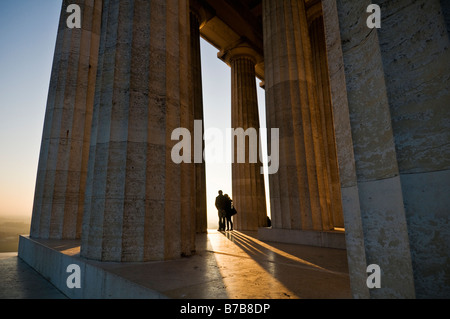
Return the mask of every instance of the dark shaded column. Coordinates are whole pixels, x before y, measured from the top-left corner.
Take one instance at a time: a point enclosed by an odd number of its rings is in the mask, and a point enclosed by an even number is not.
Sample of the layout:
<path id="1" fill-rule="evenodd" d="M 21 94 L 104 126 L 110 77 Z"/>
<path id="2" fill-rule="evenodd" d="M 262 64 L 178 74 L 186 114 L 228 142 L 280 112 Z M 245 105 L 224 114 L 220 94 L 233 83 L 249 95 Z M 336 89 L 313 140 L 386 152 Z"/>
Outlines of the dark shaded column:
<path id="1" fill-rule="evenodd" d="M 357 299 L 370 297 L 369 289 L 366 284 L 367 276 L 366 268 L 367 268 L 364 237 L 356 171 L 354 150 L 347 93 L 346 80 L 341 40 L 339 19 L 335 1 L 323 1 L 322 5 L 325 33 L 326 50 L 329 70 L 330 88 L 336 139 L 336 148 L 338 161 L 342 203 L 345 231 L 345 239 L 349 271 L 350 283 L 353 297 Z"/>
<path id="2" fill-rule="evenodd" d="M 201 133 L 202 139 L 202 150 L 204 150 L 204 139 L 203 141 L 204 129 L 203 95 L 202 88 L 201 50 L 200 45 L 200 26 L 204 19 L 201 13 L 201 9 L 198 5 L 194 6 L 191 3 L 190 22 L 191 42 L 190 46 L 191 58 L 191 78 L 194 113 L 194 120 L 198 120 L 202 121 Z M 196 229 L 197 233 L 203 233 L 207 232 L 207 210 L 206 187 L 206 178 L 205 163 L 202 157 L 196 161 L 201 160 L 201 163 L 195 163 L 195 209 Z"/>
<path id="3" fill-rule="evenodd" d="M 344 223 L 342 207 L 342 203 L 338 164 L 337 159 L 335 130 L 332 105 L 331 100 L 328 65 L 325 39 L 323 17 L 319 16 L 311 22 L 309 29 L 312 47 L 314 72 L 315 76 L 320 123 L 323 133 L 322 132 L 326 166 L 326 176 L 328 180 L 330 206 L 330 222 L 333 227 L 344 227 Z"/>
<path id="4" fill-rule="evenodd" d="M 256 230 L 267 225 L 267 212 L 265 194 L 264 176 L 262 172 L 262 164 L 259 157 L 259 131 L 260 127 L 257 94 L 255 67 L 256 62 L 254 50 L 245 45 L 241 45 L 228 51 L 223 57 L 231 67 L 232 119 L 231 124 L 234 131 L 232 146 L 234 156 L 232 164 L 232 176 L 233 202 L 238 214 L 233 217 L 234 227 L 239 230 Z"/>
<path id="5" fill-rule="evenodd" d="M 446 267 L 443 257 L 450 252 L 450 159 L 450 92 L 448 88 L 450 81 L 450 44 L 445 21 L 445 7 L 450 5 L 449 1 L 401 1 L 372 1 L 380 5 L 382 12 L 382 27 L 378 32 L 384 69 L 397 156 L 412 256 L 416 294 L 417 298 L 442 298 L 450 295 L 450 285 L 444 283 L 442 277 L 450 278 L 450 267 Z"/>

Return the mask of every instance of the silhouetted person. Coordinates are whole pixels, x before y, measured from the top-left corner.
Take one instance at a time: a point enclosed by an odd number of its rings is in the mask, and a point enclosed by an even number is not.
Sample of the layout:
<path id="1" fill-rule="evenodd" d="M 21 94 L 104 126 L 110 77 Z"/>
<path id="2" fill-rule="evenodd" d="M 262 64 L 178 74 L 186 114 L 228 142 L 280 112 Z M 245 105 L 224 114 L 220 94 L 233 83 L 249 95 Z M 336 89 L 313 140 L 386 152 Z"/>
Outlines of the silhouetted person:
<path id="1" fill-rule="evenodd" d="M 233 226 L 232 217 L 234 215 L 233 212 L 232 200 L 227 193 L 224 195 L 225 199 L 225 203 L 226 209 L 225 207 L 226 217 L 226 225 L 227 231 L 233 230 Z M 231 224 L 231 228 L 230 226 Z"/>
<path id="2" fill-rule="evenodd" d="M 225 228 L 226 208 L 226 199 L 224 195 L 223 194 L 222 190 L 219 190 L 219 194 L 216 198 L 215 205 L 218 210 L 219 222 L 219 231 L 223 231 Z"/>

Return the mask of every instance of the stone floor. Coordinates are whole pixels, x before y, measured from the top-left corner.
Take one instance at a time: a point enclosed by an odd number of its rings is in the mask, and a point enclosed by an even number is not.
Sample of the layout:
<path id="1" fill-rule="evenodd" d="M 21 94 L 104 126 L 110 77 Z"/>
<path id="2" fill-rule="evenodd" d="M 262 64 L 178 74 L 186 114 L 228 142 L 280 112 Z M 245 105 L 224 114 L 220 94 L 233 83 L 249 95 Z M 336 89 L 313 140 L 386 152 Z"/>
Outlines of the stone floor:
<path id="1" fill-rule="evenodd" d="M 302 298 L 313 299 L 338 299 L 351 298 L 346 254 L 345 250 L 258 241 L 256 234 L 251 232 L 221 232 L 210 230 L 207 234 L 198 236 L 196 255 L 178 260 L 161 262 L 135 263 L 98 263 L 103 269 L 161 293 L 169 298 L 186 299 L 296 299 Z M 65 298 L 62 294 L 37 273 L 14 255 L 0 257 L 0 298 Z M 75 256 L 79 254 L 79 246 L 74 242 L 65 244 L 60 241 L 47 241 L 46 245 L 63 253 Z"/>

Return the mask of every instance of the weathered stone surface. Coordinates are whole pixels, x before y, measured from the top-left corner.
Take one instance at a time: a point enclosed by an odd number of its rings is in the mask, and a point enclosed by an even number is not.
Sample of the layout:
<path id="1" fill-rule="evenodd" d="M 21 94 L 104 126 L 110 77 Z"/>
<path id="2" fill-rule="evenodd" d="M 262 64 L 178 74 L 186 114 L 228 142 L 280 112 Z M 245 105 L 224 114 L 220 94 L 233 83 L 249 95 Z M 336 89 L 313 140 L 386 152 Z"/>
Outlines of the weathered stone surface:
<path id="1" fill-rule="evenodd" d="M 339 227 L 343 228 L 344 226 L 341 198 L 341 187 L 340 183 L 336 147 L 336 142 L 333 113 L 330 90 L 329 76 L 323 18 L 321 11 L 317 10 L 318 17 L 311 22 L 309 28 L 312 50 L 314 72 L 316 85 L 319 121 L 319 125 L 322 130 L 322 135 L 325 161 L 326 165 L 325 171 L 326 175 L 326 187 L 330 190 L 325 194 L 329 195 L 327 199 L 331 218 L 330 224 L 334 227 Z"/>
<path id="2" fill-rule="evenodd" d="M 73 239 L 81 237 L 81 226 L 89 150 L 90 127 L 91 123 L 98 52 L 102 1 L 79 1 L 63 1 L 51 77 L 38 169 L 32 219 L 31 236 L 37 238 Z M 82 10 L 82 24 L 80 29 L 69 29 L 66 25 L 66 9 L 69 4 L 78 4 Z"/>
<path id="3" fill-rule="evenodd" d="M 339 19 L 336 1 L 323 1 L 322 7 L 323 12 L 329 71 L 331 97 L 332 101 L 339 172 L 341 187 L 342 203 L 344 219 L 346 246 L 352 292 L 354 298 L 367 298 L 370 296 L 368 288 L 365 282 L 367 276 L 366 269 L 367 264 L 366 262 L 365 247 L 357 180 L 350 120 L 346 85 L 344 64 L 341 40 Z"/>
<path id="4" fill-rule="evenodd" d="M 447 104 L 450 99 L 450 91 L 446 86 L 450 80 L 450 43 L 441 11 L 441 7 L 438 0 L 432 1 L 406 1 L 407 7 L 404 2 L 396 1 L 376 1 L 381 7 L 383 11 L 382 27 L 379 32 L 380 46 L 386 75 L 387 89 L 398 158 L 399 172 L 409 174 L 450 169 L 450 112 Z"/>
<path id="5" fill-rule="evenodd" d="M 311 46 L 308 30 L 304 1 L 263 1 L 265 56 L 265 84 L 268 128 L 280 128 L 280 168 L 278 173 L 270 176 L 271 204 L 273 227 L 278 228 L 312 230 L 332 230 L 328 201 L 330 197 L 327 185 L 327 174 L 320 117 L 316 105 L 317 97 L 313 70 Z"/>
<path id="6" fill-rule="evenodd" d="M 266 198 L 265 196 L 264 176 L 261 172 L 262 164 L 259 155 L 255 164 L 250 161 L 255 146 L 258 151 L 260 146 L 259 135 L 256 140 L 246 139 L 244 148 L 239 147 L 238 137 L 233 143 L 234 157 L 232 167 L 232 193 L 233 204 L 238 212 L 233 218 L 234 228 L 238 230 L 256 230 L 260 227 L 267 227 L 267 221 Z M 242 129 L 245 131 L 248 129 L 254 129 L 259 134 L 260 125 L 259 120 L 255 67 L 256 61 L 250 49 L 244 46 L 240 46 L 231 50 L 227 55 L 228 63 L 231 65 L 232 81 L 231 87 L 232 91 L 232 116 L 231 124 L 234 129 Z M 238 162 L 239 153 L 245 151 L 245 163 Z"/>
<path id="7" fill-rule="evenodd" d="M 367 28 L 365 14 L 369 1 L 338 0 L 337 3 L 347 88 L 347 93 L 355 160 L 356 171 L 367 262 L 380 265 L 384 275 L 383 288 L 370 291 L 372 297 L 413 298 L 415 295 L 408 235 L 403 203 L 402 189 L 400 183 L 388 99 L 381 54 L 376 30 Z"/>
<path id="8" fill-rule="evenodd" d="M 382 27 L 379 31 L 380 46 L 384 67 L 399 169 L 401 175 L 403 195 L 413 262 L 416 292 L 419 297 L 446 297 L 450 296 L 448 280 L 442 278 L 450 275 L 450 269 L 444 265 L 448 262 L 444 256 L 450 251 L 445 242 L 450 242 L 450 233 L 444 229 L 450 224 L 450 197 L 446 196 L 449 188 L 450 150 L 450 110 L 448 106 L 450 95 L 448 84 L 450 80 L 450 44 L 443 13 L 445 9 L 438 0 L 432 1 L 375 1 L 382 9 Z M 436 272 L 437 267 L 443 270 Z"/>
<path id="9" fill-rule="evenodd" d="M 171 259 L 190 254 L 195 248 L 195 220 L 190 215 L 193 210 L 193 168 L 190 164 L 178 165 L 171 160 L 171 148 L 174 144 L 170 133 L 175 129 L 193 122 L 193 111 L 189 89 L 189 9 L 186 3 L 167 3 L 163 1 L 111 1 L 105 2 L 104 8 L 102 36 L 100 50 L 100 62 L 93 121 L 89 170 L 81 253 L 84 257 L 107 261 L 138 261 Z"/>
<path id="10" fill-rule="evenodd" d="M 442 9 L 442 13 L 444 17 L 447 28 L 447 31 L 450 36 L 450 4 L 448 1 L 444 0 L 440 0 L 441 7 Z"/>
<path id="11" fill-rule="evenodd" d="M 204 129 L 203 94 L 202 85 L 201 51 L 200 46 L 200 27 L 205 18 L 200 11 L 202 11 L 198 4 L 194 7 L 193 3 L 190 2 L 191 6 L 190 21 L 190 46 L 191 60 L 190 64 L 191 68 L 191 75 L 192 79 L 190 82 L 192 86 L 190 89 L 193 99 L 192 103 L 194 110 L 194 120 L 202 120 L 202 151 L 204 148 L 204 139 L 203 141 Z M 202 159 L 201 163 L 195 163 L 195 220 L 197 233 L 203 233 L 207 232 L 207 210 L 206 187 L 206 170 L 205 163 Z"/>
<path id="12" fill-rule="evenodd" d="M 448 202 L 448 195 L 450 191 L 450 170 L 415 174 L 401 174 L 401 181 L 404 192 L 405 207 L 411 250 L 416 292 L 417 298 L 448 298 L 450 294 L 449 268 L 450 262 L 450 234 L 449 207 L 442 204 Z"/>

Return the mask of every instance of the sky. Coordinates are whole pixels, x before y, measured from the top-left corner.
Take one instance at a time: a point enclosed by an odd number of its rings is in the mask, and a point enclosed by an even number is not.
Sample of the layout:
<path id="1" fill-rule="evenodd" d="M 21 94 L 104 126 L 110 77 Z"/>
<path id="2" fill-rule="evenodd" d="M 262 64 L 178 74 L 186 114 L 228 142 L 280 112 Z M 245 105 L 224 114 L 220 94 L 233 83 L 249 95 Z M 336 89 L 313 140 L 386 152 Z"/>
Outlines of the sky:
<path id="1" fill-rule="evenodd" d="M 62 1 L 54 0 L 1 0 L 0 5 L 0 155 L 0 214 L 7 214 L 31 216 L 34 190 L 48 89 L 60 9 Z"/>
<path id="2" fill-rule="evenodd" d="M 0 215 L 9 215 L 31 217 L 40 147 L 51 71 L 62 0 L 0 0 L 0 7 L 0 211 Z M 201 43 L 203 79 L 204 119 L 205 128 L 218 128 L 225 133 L 225 129 L 231 127 L 231 72 L 229 67 L 217 58 L 217 50 L 202 39 Z M 231 177 L 231 164 L 210 164 L 206 163 L 208 212 L 208 219 L 210 226 L 216 223 L 217 213 L 214 202 L 218 190 L 222 189 L 225 193 L 232 194 Z M 264 92 L 257 83 L 261 126 L 265 127 L 265 113 Z M 263 149 L 267 145 L 264 140 Z"/>

